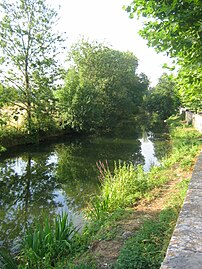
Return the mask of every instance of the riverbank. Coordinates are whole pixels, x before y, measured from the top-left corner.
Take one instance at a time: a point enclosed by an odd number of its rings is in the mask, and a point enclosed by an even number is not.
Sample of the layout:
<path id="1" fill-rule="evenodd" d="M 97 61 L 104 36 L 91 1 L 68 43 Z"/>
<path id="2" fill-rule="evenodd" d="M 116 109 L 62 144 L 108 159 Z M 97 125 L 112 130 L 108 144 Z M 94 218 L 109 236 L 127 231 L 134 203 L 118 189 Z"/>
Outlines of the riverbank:
<path id="1" fill-rule="evenodd" d="M 94 132 L 84 132 L 75 130 L 69 127 L 63 128 L 58 126 L 54 126 L 54 128 L 41 131 L 36 131 L 30 134 L 27 133 L 26 129 L 16 127 L 12 126 L 1 128 L 0 133 L 0 152 L 13 147 L 26 145 L 39 144 L 45 141 L 54 141 L 61 137 L 69 137 L 70 139 L 76 137 L 91 137 L 89 136 L 97 137 L 109 135 L 114 135 L 118 137 L 123 137 L 128 136 L 129 131 L 132 137 L 133 135 L 139 133 L 146 133 L 147 131 L 151 131 L 158 132 L 158 129 L 166 129 L 167 133 L 167 125 L 163 122 L 153 123 L 145 121 L 145 118 L 147 118 L 147 115 L 142 115 L 142 114 L 138 116 L 132 121 L 130 119 L 129 121 L 119 122 L 116 128 L 104 130 L 99 129 Z"/>
<path id="2" fill-rule="evenodd" d="M 137 205 L 131 206 L 119 211 L 114 211 L 100 227 L 101 227 L 90 246 L 89 250 L 75 260 L 79 264 L 88 264 L 89 268 L 118 268 L 122 269 L 127 268 L 159 268 L 163 259 L 183 202 L 185 197 L 189 181 L 191 177 L 194 165 L 201 146 L 201 135 L 191 128 L 181 127 L 177 127 L 172 130 L 172 135 L 173 151 L 171 155 L 163 160 L 160 167 L 151 169 L 151 172 L 158 182 L 160 180 L 164 181 L 158 187 L 154 187 L 144 198 L 136 202 Z M 176 122 L 168 122 L 175 127 Z"/>
<path id="3" fill-rule="evenodd" d="M 10 129 L 7 130 L 1 131 L 0 136 L 0 145 L 5 148 L 9 148 L 21 145 L 34 144 L 36 144 L 42 142 L 47 139 L 52 140 L 60 136 L 66 135 L 70 135 L 74 134 L 71 130 L 66 131 L 59 129 L 57 129 L 50 131 L 42 133 L 29 134 L 22 132 L 24 131 L 21 131 Z"/>
<path id="4" fill-rule="evenodd" d="M 154 167 L 147 173 L 142 170 L 140 166 L 136 170 L 132 165 L 118 164 L 114 172 L 110 172 L 106 165 L 100 164 L 100 170 L 102 177 L 101 195 L 95 197 L 91 202 L 87 213 L 88 219 L 88 224 L 81 234 L 77 233 L 67 241 L 68 248 L 61 242 L 57 241 L 57 247 L 53 241 L 53 246 L 48 245 L 44 252 L 48 255 L 43 258 L 36 248 L 23 244 L 22 252 L 17 257 L 20 268 L 113 268 L 157 268 L 162 260 L 180 209 L 186 191 L 188 180 L 191 176 L 192 169 L 198 153 L 201 142 L 201 135 L 192 129 L 183 126 L 172 129 L 172 153 L 161 161 L 161 165 Z M 43 225 L 38 227 L 32 235 L 36 235 L 44 231 Z M 173 127 L 179 124 L 173 120 L 168 123 Z M 60 246 L 62 247 L 61 251 L 54 253 Z M 49 237 L 55 229 L 50 229 Z M 54 256 L 54 266 L 52 263 Z M 131 263 L 133 267 L 129 267 Z M 28 265 L 25 265 L 25 260 Z"/>

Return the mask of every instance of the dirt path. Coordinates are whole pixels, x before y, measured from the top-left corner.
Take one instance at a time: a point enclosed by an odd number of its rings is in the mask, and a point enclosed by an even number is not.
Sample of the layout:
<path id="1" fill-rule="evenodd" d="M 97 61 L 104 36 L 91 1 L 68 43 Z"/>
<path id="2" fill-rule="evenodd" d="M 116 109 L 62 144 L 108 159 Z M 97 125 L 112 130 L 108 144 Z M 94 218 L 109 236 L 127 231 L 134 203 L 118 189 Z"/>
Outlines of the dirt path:
<path id="1" fill-rule="evenodd" d="M 132 211 L 126 219 L 117 222 L 115 227 L 111 228 L 116 230 L 116 234 L 113 239 L 105 240 L 107 239 L 98 240 L 93 243 L 90 249 L 91 253 L 97 261 L 99 269 L 110 268 L 112 264 L 116 261 L 119 255 L 120 250 L 126 240 L 136 232 L 141 226 L 146 219 L 150 219 L 155 217 L 163 208 L 168 201 L 170 197 L 176 190 L 176 184 L 180 183 L 184 179 L 191 178 L 192 171 L 186 172 L 178 169 L 173 171 L 172 176 L 175 180 L 170 180 L 168 184 L 164 185 L 162 188 L 156 189 L 152 191 L 153 199 L 149 201 L 145 199 L 140 203 L 136 206 L 132 208 Z"/>

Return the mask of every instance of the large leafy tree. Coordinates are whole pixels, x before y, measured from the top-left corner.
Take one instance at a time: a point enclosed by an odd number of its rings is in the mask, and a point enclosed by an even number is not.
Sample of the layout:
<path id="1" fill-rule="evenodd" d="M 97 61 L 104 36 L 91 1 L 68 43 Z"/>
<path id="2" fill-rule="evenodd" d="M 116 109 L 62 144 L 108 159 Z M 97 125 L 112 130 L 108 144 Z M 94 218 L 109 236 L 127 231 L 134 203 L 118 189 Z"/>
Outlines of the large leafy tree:
<path id="1" fill-rule="evenodd" d="M 37 129 L 45 129 L 52 121 L 51 113 L 54 105 L 54 98 L 53 91 L 55 87 L 55 81 L 59 77 L 58 59 L 57 55 L 59 54 L 63 40 L 62 36 L 58 33 L 53 31 L 53 27 L 57 21 L 57 12 L 47 5 L 45 0 L 20 0 L 12 1 L 2 0 L 0 6 L 2 10 L 2 18 L 0 22 L 0 42 L 1 58 L 0 77 L 2 81 L 4 101 L 22 108 L 26 111 L 27 127 L 28 132 L 30 133 Z"/>
<path id="2" fill-rule="evenodd" d="M 131 5 L 126 8 L 132 17 L 136 14 L 139 16 L 145 17 L 143 29 L 140 32 L 141 36 L 147 39 L 149 45 L 154 47 L 159 52 L 165 52 L 170 56 L 174 58 L 178 64 L 182 67 L 179 73 L 178 82 L 182 101 L 186 106 L 195 110 L 199 110 L 202 109 L 202 83 L 202 15 L 202 0 L 169 0 L 171 1 L 163 0 L 134 0 Z"/>
<path id="3" fill-rule="evenodd" d="M 117 123 L 127 119 L 131 119 L 138 110 L 145 92 L 148 86 L 148 80 L 145 75 L 138 76 L 136 73 L 138 62 L 137 57 L 130 52 L 120 52 L 97 42 L 92 42 L 81 40 L 73 45 L 69 53 L 69 59 L 70 67 L 67 73 L 64 87 L 59 94 L 61 108 L 66 114 L 67 124 L 78 130 L 84 130 L 88 131 L 102 128 L 107 129 L 113 128 Z"/>
<path id="4" fill-rule="evenodd" d="M 179 107 L 180 103 L 178 95 L 176 88 L 176 85 L 175 80 L 172 75 L 167 75 L 167 73 L 163 74 L 159 80 L 158 84 L 152 89 L 150 89 L 145 102 L 146 104 L 146 108 L 149 113 L 158 119 L 164 120 L 175 113 Z"/>

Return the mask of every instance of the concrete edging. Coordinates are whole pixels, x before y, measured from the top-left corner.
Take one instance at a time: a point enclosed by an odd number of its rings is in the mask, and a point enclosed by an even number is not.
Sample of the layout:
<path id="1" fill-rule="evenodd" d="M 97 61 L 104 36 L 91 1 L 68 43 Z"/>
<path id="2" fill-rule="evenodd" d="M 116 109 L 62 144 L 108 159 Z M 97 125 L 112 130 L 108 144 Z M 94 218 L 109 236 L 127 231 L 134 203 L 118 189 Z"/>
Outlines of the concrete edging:
<path id="1" fill-rule="evenodd" d="M 177 223 L 173 234 L 168 247 L 166 256 L 164 260 L 160 269 L 202 269 L 202 152 L 201 152 L 195 165 L 190 183 L 189 184 L 188 190 L 183 206 L 179 215 Z"/>

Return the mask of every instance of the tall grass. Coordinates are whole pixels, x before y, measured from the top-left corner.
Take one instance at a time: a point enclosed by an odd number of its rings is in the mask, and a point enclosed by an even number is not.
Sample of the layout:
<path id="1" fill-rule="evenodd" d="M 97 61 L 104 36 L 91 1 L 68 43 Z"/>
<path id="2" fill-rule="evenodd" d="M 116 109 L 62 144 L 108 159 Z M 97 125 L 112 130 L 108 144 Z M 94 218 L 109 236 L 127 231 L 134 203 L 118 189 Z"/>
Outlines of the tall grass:
<path id="1" fill-rule="evenodd" d="M 194 163 L 194 159 L 197 155 L 202 144 L 202 134 L 190 127 L 189 128 L 180 126 L 182 127 L 178 127 L 171 129 L 172 145 L 172 153 L 170 157 L 163 160 L 162 162 L 162 166 L 164 166 L 168 167 L 174 164 L 179 164 L 180 167 L 185 169 L 191 167 Z"/>
<path id="2" fill-rule="evenodd" d="M 162 185 L 166 183 L 169 179 L 164 172 L 163 167 L 153 167 L 150 172 L 144 172 L 143 167 L 139 165 L 135 167 L 133 164 L 119 163 L 115 163 L 115 167 L 113 175 L 109 170 L 102 171 L 103 178 L 101 188 L 101 194 L 93 198 L 90 204 L 87 214 L 91 219 L 100 219 L 107 216 L 107 214 L 116 210 L 120 208 L 124 208 L 136 204 L 140 199 L 144 197 L 154 188 Z"/>
<path id="3" fill-rule="evenodd" d="M 12 256 L 5 248 L 1 247 L 0 250 L 0 268 L 5 269 L 16 269 L 18 268 L 17 264 L 15 260 Z"/>
<path id="4" fill-rule="evenodd" d="M 68 220 L 68 216 L 65 212 L 62 216 L 57 216 L 51 225 L 50 221 L 46 218 L 43 224 L 38 222 L 34 227 L 29 228 L 24 239 L 22 251 L 24 263 L 28 264 L 26 268 L 49 268 L 55 264 L 63 255 L 68 255 L 71 251 L 72 245 L 72 241 L 75 233 L 75 229 L 72 223 Z"/>
<path id="5" fill-rule="evenodd" d="M 27 231 L 22 244 L 20 252 L 16 258 L 18 262 L 12 257 L 10 253 L 3 248 L 0 249 L 0 264 L 1 268 L 10 269 L 22 268 L 25 269 L 41 269 L 60 268 L 64 268 L 56 265 L 58 264 L 62 264 L 62 260 L 68 256 L 71 252 L 74 244 L 74 241 L 77 235 L 76 229 L 68 218 L 68 214 L 64 213 L 60 216 L 57 216 L 52 222 L 47 218 L 41 223 L 37 221 L 34 226 L 30 227 Z"/>
<path id="6" fill-rule="evenodd" d="M 33 226 L 28 229 L 25 236 L 21 247 L 21 251 L 19 255 L 19 267 L 15 268 L 30 268 L 28 269 L 50 268 L 55 267 L 58 261 L 67 255 L 71 253 L 74 237 L 76 234 L 76 230 L 73 225 L 68 219 L 68 215 L 64 212 L 61 216 L 57 216 L 52 222 L 47 218 L 42 222 L 38 222 Z M 6 268 L 11 269 L 16 267 L 6 267 L 7 259 L 2 260 L 3 265 Z M 6 255 L 7 258 L 11 257 L 10 255 Z M 14 259 L 12 264 L 15 264 Z"/>
<path id="7" fill-rule="evenodd" d="M 172 147 L 173 147 L 171 155 L 163 159 L 160 166 L 151 168 L 149 172 L 144 172 L 143 167 L 139 165 L 135 167 L 132 163 L 128 164 L 124 163 L 115 163 L 115 168 L 112 174 L 109 169 L 108 166 L 101 163 L 98 165 L 100 173 L 101 183 L 101 188 L 100 195 L 93 198 L 90 204 L 87 212 L 87 216 L 95 220 L 101 219 L 107 217 L 107 214 L 119 208 L 124 208 L 133 205 L 140 199 L 148 195 L 151 190 L 164 184 L 170 180 L 171 176 L 168 170 L 174 165 L 179 165 L 181 168 L 188 169 L 193 165 L 194 159 L 199 152 L 199 145 L 201 145 L 201 134 L 194 130 L 181 127 L 178 127 L 171 131 L 172 141 Z"/>

